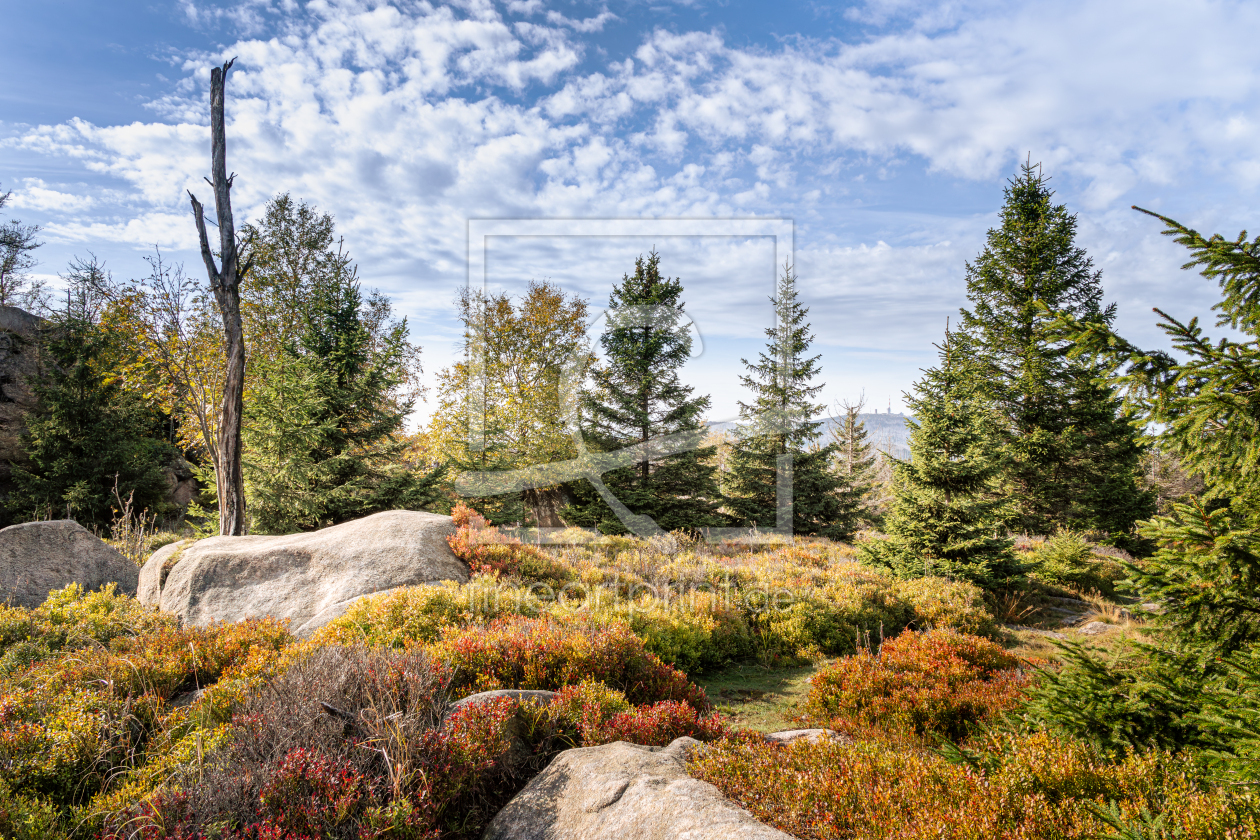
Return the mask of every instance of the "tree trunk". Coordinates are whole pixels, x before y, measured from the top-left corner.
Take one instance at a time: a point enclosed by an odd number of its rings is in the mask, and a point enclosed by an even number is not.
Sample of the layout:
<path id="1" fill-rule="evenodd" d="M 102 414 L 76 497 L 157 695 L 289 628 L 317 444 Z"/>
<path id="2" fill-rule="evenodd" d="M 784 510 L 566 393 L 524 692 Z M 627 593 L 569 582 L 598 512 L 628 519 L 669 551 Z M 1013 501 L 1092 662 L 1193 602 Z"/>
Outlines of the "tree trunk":
<path id="1" fill-rule="evenodd" d="M 235 175 L 227 175 L 224 115 L 225 80 L 234 59 L 211 71 L 212 179 L 205 179 L 213 186 L 220 241 L 221 268 L 217 267 L 209 244 L 201 202 L 189 191 L 203 257 L 216 301 L 223 320 L 227 366 L 218 438 L 218 451 L 215 465 L 221 535 L 244 535 L 246 528 L 244 491 L 241 458 L 241 433 L 245 363 L 245 354 L 240 307 L 239 284 L 250 265 L 240 266 L 230 200 L 230 191 Z"/>
<path id="2" fill-rule="evenodd" d="M 524 490 L 524 500 L 533 517 L 535 526 L 542 528 L 562 528 L 566 526 L 560 515 L 559 510 L 571 501 L 561 486 L 544 488 L 532 488 Z"/>

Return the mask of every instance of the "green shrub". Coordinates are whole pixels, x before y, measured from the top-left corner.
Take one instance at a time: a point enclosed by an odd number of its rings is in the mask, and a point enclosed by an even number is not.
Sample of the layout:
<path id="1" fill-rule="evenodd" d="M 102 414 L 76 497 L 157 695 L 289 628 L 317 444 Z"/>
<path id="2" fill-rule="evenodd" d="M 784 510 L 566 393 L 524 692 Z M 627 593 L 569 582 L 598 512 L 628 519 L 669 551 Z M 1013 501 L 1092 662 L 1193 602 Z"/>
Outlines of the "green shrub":
<path id="1" fill-rule="evenodd" d="M 645 595 L 634 601 L 586 602 L 569 610 L 559 607 L 553 611 L 561 615 L 570 614 L 587 615 L 602 621 L 623 621 L 642 639 L 647 649 L 664 661 L 689 673 L 720 667 L 731 661 L 751 656 L 755 650 L 752 634 L 747 622 L 738 608 L 716 593 L 689 592 L 668 603 L 661 599 Z"/>
<path id="2" fill-rule="evenodd" d="M 984 592 L 978 586 L 966 581 L 927 577 L 897 582 L 897 592 L 910 606 L 914 613 L 913 622 L 919 629 L 951 629 L 965 634 L 988 637 L 996 634 L 998 626 L 994 616 L 985 605 Z"/>
<path id="3" fill-rule="evenodd" d="M 406 588 L 355 601 L 342 616 L 320 629 L 312 639 L 317 644 L 362 644 L 398 647 L 435 641 L 444 627 L 459 627 L 514 615 L 537 617 L 548 606 L 527 588 L 511 586 L 492 577 L 477 576 L 464 585 L 448 582 Z"/>
<path id="4" fill-rule="evenodd" d="M 39 799 L 58 809 L 84 806 L 145 771 L 155 748 L 164 749 L 194 730 L 223 721 L 229 710 L 214 698 L 227 696 L 223 683 L 242 679 L 286 646 L 292 637 L 281 624 L 254 621 L 206 628 L 180 627 L 173 617 L 154 613 L 110 589 L 89 594 L 68 586 L 34 610 L 6 609 L 0 617 L 6 643 L 0 682 L 0 761 L 11 796 Z M 206 686 L 213 686 L 202 701 L 188 708 L 173 708 L 168 700 Z"/>
<path id="5" fill-rule="evenodd" d="M 753 616 L 754 626 L 764 652 L 791 657 L 814 658 L 849 654 L 857 649 L 860 637 L 890 635 L 900 632 L 913 617 L 908 604 L 899 597 L 891 580 L 865 577 L 855 580 L 840 580 L 809 589 L 783 590 L 747 598 Z"/>
<path id="6" fill-rule="evenodd" d="M 85 592 L 76 584 L 51 592 L 44 603 L 32 610 L 0 606 L 0 671 L 8 673 L 20 668 L 23 661 L 28 665 L 62 649 L 72 649 L 93 645 L 108 645 L 114 638 L 140 634 L 158 628 L 175 626 L 175 617 L 146 608 L 133 598 L 117 593 L 116 584 L 111 583 L 99 591 Z M 9 657 L 12 646 L 21 649 Z"/>
<path id="7" fill-rule="evenodd" d="M 4 779 L 0 777 L 0 836 L 8 840 L 65 840 L 71 836 L 62 812 L 46 800 L 14 794 Z"/>
<path id="8" fill-rule="evenodd" d="M 1064 532 L 1049 539 L 1031 553 L 1032 576 L 1051 584 L 1089 591 L 1095 590 L 1109 598 L 1116 594 L 1116 584 L 1128 576 L 1124 566 L 1113 559 L 1099 557 L 1093 553 L 1093 545 L 1081 534 L 1073 532 Z"/>

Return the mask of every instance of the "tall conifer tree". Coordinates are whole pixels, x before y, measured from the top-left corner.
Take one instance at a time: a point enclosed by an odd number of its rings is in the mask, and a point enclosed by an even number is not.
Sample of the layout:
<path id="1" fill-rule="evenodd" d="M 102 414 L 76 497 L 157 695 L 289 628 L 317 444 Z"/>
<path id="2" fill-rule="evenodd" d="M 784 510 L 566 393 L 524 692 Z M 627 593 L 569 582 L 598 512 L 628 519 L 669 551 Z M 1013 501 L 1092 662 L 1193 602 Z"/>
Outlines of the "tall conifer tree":
<path id="1" fill-rule="evenodd" d="M 857 404 L 843 403 L 844 414 L 831 429 L 831 437 L 836 449 L 832 467 L 840 483 L 837 493 L 841 504 L 837 524 L 841 539 L 848 539 L 860 528 L 868 524 L 875 524 L 879 518 L 869 507 L 870 498 L 875 486 L 878 466 L 875 453 L 863 421 L 859 417 L 865 400 L 859 400 Z"/>
<path id="2" fill-rule="evenodd" d="M 1260 780 L 1260 559 L 1260 239 L 1207 237 L 1169 218 L 1150 213 L 1166 225 L 1165 232 L 1192 252 L 1184 268 L 1196 267 L 1221 287 L 1217 325 L 1241 334 L 1212 341 L 1195 318 L 1185 324 L 1157 308 L 1160 324 L 1180 359 L 1167 352 L 1142 350 L 1115 333 L 1109 324 L 1061 314 L 1057 325 L 1074 342 L 1074 352 L 1104 359 L 1136 417 L 1159 428 L 1159 446 L 1204 478 L 1202 497 L 1171 503 L 1169 512 L 1143 524 L 1142 533 L 1159 546 L 1154 555 L 1129 565 L 1130 580 L 1140 600 L 1159 605 L 1148 617 L 1147 632 L 1109 652 L 1071 645 L 1065 652 L 1063 669 L 1046 677 L 1028 711 L 1073 736 L 1088 738 L 1115 750 L 1153 745 L 1172 750 L 1207 748 L 1200 754 L 1245 785 Z"/>
<path id="3" fill-rule="evenodd" d="M 994 536 L 1001 522 L 1000 504 L 989 491 L 999 466 L 988 446 L 994 424 L 977 387 L 975 370 L 956 335 L 947 331 L 937 367 L 929 369 L 906 398 L 914 418 L 910 424 L 910 461 L 893 461 L 895 498 L 885 526 L 889 539 L 868 543 L 864 549 L 867 559 L 889 568 L 902 577 L 940 576 L 960 578 L 989 585 L 1015 572 L 1010 541 Z"/>
<path id="4" fill-rule="evenodd" d="M 91 297 L 105 276 L 96 259 L 72 263 L 65 310 L 53 313 L 41 334 L 44 368 L 31 385 L 39 401 L 26 419 L 20 442 L 27 463 L 11 465 L 12 490 L 4 505 L 15 520 L 68 516 L 88 526 L 109 525 L 117 501 L 131 498 L 136 509 L 163 515 L 173 512 L 165 505 L 166 483 L 162 468 L 179 455 L 165 438 L 163 417 L 134 390 L 127 388 L 115 371 L 126 363 L 126 353 L 114 336 L 100 325 Z"/>
<path id="5" fill-rule="evenodd" d="M 246 487 L 253 530 L 276 533 L 314 529 L 388 509 L 417 509 L 435 501 L 438 474 L 413 470 L 401 464 L 403 423 L 414 402 L 404 387 L 411 350 L 404 321 L 394 323 L 364 300 L 353 262 L 334 240 L 332 220 L 285 196 L 274 200 L 255 235 L 260 244 L 255 253 L 260 276 L 270 284 L 264 289 L 247 289 L 248 322 L 259 329 L 274 328 L 275 335 L 250 335 L 251 342 L 272 352 L 255 354 L 245 428 Z"/>
<path id="6" fill-rule="evenodd" d="M 626 275 L 610 296 L 607 326 L 600 340 L 608 361 L 593 373 L 594 386 L 584 400 L 585 433 L 589 446 L 604 452 L 636 445 L 644 447 L 637 464 L 612 471 L 602 477 L 605 485 L 633 514 L 650 516 L 663 530 L 700 528 L 725 524 L 717 511 L 720 501 L 713 447 L 701 447 L 662 457 L 653 457 L 651 441 L 669 435 L 679 447 L 697 446 L 704 433 L 703 412 L 710 406 L 709 396 L 692 396 L 694 387 L 682 384 L 678 373 L 691 355 L 692 339 L 684 311 L 681 280 L 662 276 L 657 252 L 636 259 L 634 275 Z M 564 510 L 565 519 L 574 524 L 597 527 L 605 533 L 624 533 L 625 527 L 587 481 L 574 487 L 575 502 Z"/>
<path id="7" fill-rule="evenodd" d="M 799 302 L 794 271 L 786 265 L 773 300 L 777 323 L 765 331 L 770 342 L 755 364 L 742 360 L 749 373 L 741 377 L 741 383 L 755 395 L 752 403 L 740 403 L 741 426 L 736 430 L 730 458 L 731 467 L 726 489 L 727 504 L 739 526 L 775 528 L 778 510 L 777 493 L 778 462 L 785 456 L 791 461 L 793 533 L 841 537 L 839 482 L 829 467 L 836 450 L 835 444 L 816 445 L 823 423 L 815 419 L 825 410 L 823 405 L 812 402 L 824 384 L 810 384 L 819 373 L 818 356 L 806 356 L 814 337 L 806 320 L 809 309 Z"/>
<path id="8" fill-rule="evenodd" d="M 998 481 L 1003 494 L 1013 500 L 1007 525 L 1018 532 L 1049 533 L 1066 528 L 1100 530 L 1123 542 L 1135 521 L 1152 513 L 1149 496 L 1138 487 L 1140 435 L 1119 413 L 1120 403 L 1110 387 L 1097 383 L 1101 370 L 1083 360 L 1068 358 L 1066 343 L 1049 336 L 1047 308 L 1086 320 L 1110 324 L 1115 306 L 1102 307 L 1101 273 L 1075 241 L 1077 218 L 1062 205 L 1052 203 L 1053 193 L 1039 167 L 1027 164 L 1005 190 L 1000 226 L 989 231 L 986 246 L 974 263 L 967 264 L 967 294 L 972 308 L 961 311 L 964 336 L 981 364 L 976 369 L 980 394 L 998 415 L 993 445 L 1002 457 Z"/>

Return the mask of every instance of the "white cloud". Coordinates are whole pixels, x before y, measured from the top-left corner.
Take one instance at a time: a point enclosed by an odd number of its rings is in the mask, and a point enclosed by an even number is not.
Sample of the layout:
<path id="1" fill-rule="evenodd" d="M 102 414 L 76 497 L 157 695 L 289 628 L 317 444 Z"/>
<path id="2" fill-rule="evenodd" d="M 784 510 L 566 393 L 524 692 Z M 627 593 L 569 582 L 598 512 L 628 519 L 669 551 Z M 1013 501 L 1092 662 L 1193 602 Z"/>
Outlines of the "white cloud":
<path id="1" fill-rule="evenodd" d="M 191 249 L 197 246 L 196 236 L 192 226 L 190 213 L 173 213 L 149 212 L 133 218 L 115 221 L 67 222 L 54 222 L 46 225 L 42 232 L 49 239 L 57 242 L 90 244 L 103 241 L 132 245 L 142 250 L 148 250 L 155 246 L 167 249 Z"/>
<path id="2" fill-rule="evenodd" d="M 48 188 L 42 180 L 37 178 L 27 178 L 23 180 L 24 186 L 14 191 L 9 203 L 14 209 L 28 209 L 63 213 L 88 210 L 94 203 L 94 199 L 90 196 L 72 194 Z"/>
<path id="3" fill-rule="evenodd" d="M 482 0 L 451 4 L 324 0 L 297 8 L 287 1 L 242 3 L 233 20 L 243 36 L 220 53 L 184 57 L 184 79 L 172 94 L 150 104 L 156 120 L 108 127 L 77 120 L 26 129 L 4 146 L 79 163 L 94 185 L 29 182 L 14 205 L 43 212 L 45 233 L 61 243 L 193 248 L 187 189 L 207 200 L 208 141 L 206 95 L 209 65 L 237 55 L 229 83 L 229 165 L 237 174 L 237 215 L 249 219 L 277 192 L 288 191 L 332 213 L 369 281 L 396 295 L 427 343 L 450 341 L 450 293 L 462 280 L 467 218 L 785 215 L 799 218 L 798 269 L 808 288 L 819 338 L 830 346 L 886 352 L 927 343 L 961 302 L 962 262 L 974 254 L 989 220 L 967 211 L 895 212 L 870 206 L 893 194 L 903 208 L 916 202 L 893 189 L 931 177 L 993 184 L 1027 153 L 1046 163 L 1069 204 L 1091 215 L 1081 234 L 1117 287 L 1136 300 L 1180 293 L 1174 269 L 1147 255 L 1151 229 L 1113 209 L 1134 200 L 1212 196 L 1260 184 L 1260 73 L 1250 36 L 1260 22 L 1260 6 L 1227 0 L 928 4 L 901 0 L 872 0 L 852 14 L 875 34 L 852 44 L 803 38 L 775 48 L 732 48 L 717 31 L 647 32 L 631 53 L 611 56 L 596 72 L 580 71 L 598 33 L 617 21 L 607 10 L 580 21 L 535 0 L 509 0 L 503 13 Z M 738 339 L 756 340 L 762 289 L 714 279 L 696 292 L 727 306 L 718 317 Z M 217 14 L 187 0 L 183 8 L 203 26 Z"/>

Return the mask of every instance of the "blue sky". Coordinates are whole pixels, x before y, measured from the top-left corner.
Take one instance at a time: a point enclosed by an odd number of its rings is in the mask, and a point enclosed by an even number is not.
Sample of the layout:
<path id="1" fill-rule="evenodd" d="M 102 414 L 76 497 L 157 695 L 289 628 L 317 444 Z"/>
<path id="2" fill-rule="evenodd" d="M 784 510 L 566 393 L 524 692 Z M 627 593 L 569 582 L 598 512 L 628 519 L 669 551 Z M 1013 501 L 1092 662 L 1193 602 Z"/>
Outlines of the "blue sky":
<path id="1" fill-rule="evenodd" d="M 1144 0 L 920 3 L 904 0 L 843 3 L 553 2 L 534 0 L 448 4 L 346 0 L 43 2 L 5 4 L 7 45 L 0 58 L 0 187 L 16 192 L 11 217 L 43 226 L 40 273 L 54 277 L 74 255 L 97 253 L 118 276 L 140 274 L 154 246 L 199 271 L 185 189 L 206 191 L 208 67 L 237 55 L 229 86 L 229 165 L 237 173 L 237 218 L 255 216 L 269 197 L 286 190 L 333 214 L 365 282 L 392 295 L 424 351 L 429 378 L 459 351 L 452 300 L 466 277 L 468 219 L 791 219 L 791 246 L 762 237 L 505 237 L 487 250 L 487 282 L 514 291 L 532 279 L 551 279 L 598 306 L 640 250 L 656 246 L 665 270 L 682 278 L 704 349 L 686 375 L 714 400 L 714 420 L 735 414 L 741 358 L 757 354 L 776 262 L 791 247 L 818 342 L 828 403 L 865 393 L 871 405 L 896 408 L 964 299 L 964 269 L 997 216 L 1003 184 L 1027 155 L 1044 164 L 1062 201 L 1080 216 L 1079 241 L 1095 258 L 1125 334 L 1150 345 L 1161 343 L 1149 308 L 1158 305 L 1182 316 L 1208 315 L 1215 287 L 1177 268 L 1185 260 L 1151 220 L 1128 209 L 1136 203 L 1229 236 L 1254 223 L 1260 172 L 1260 61 L 1250 35 L 1260 26 L 1260 3 Z"/>

